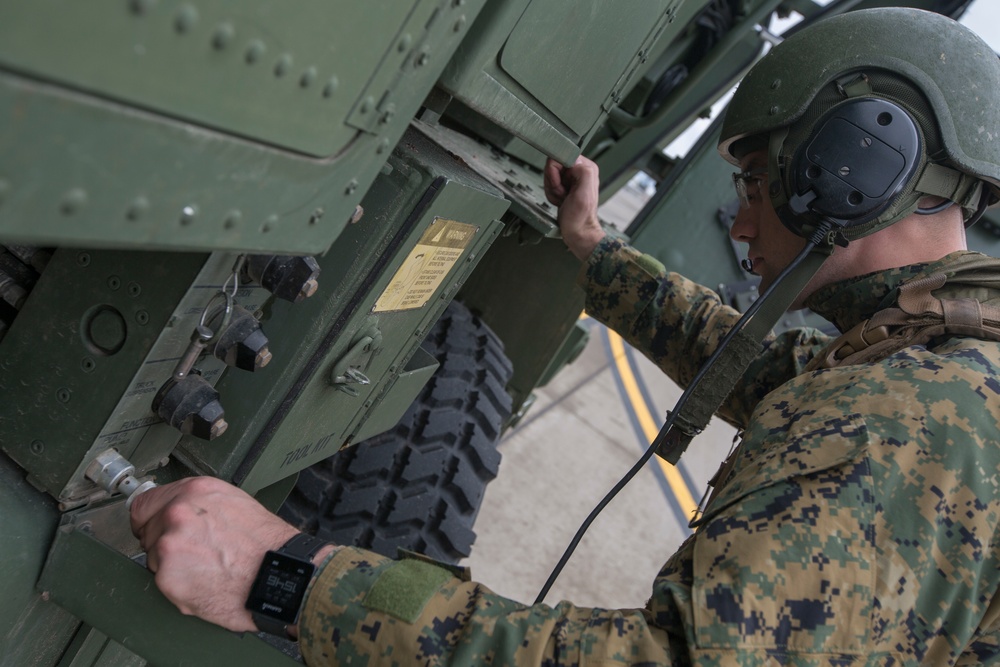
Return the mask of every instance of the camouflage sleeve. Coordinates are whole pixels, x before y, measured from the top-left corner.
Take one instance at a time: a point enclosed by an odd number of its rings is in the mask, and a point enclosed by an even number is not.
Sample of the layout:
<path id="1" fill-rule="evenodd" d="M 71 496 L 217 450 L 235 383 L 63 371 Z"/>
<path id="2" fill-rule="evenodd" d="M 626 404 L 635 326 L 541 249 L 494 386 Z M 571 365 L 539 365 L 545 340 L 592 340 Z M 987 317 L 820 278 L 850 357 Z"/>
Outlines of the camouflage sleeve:
<path id="1" fill-rule="evenodd" d="M 717 348 L 721 340 L 739 319 L 741 313 L 722 303 L 717 293 L 674 273 L 667 273 L 657 260 L 632 248 L 619 239 L 606 237 L 597 247 L 581 271 L 578 281 L 586 292 L 586 310 L 590 315 L 618 333 L 635 348 L 641 351 L 682 387 L 686 387 L 704 362 Z M 765 339 L 762 355 L 747 369 L 744 382 L 737 385 L 719 415 L 737 427 L 744 427 L 754 407 L 767 393 L 800 373 L 811 358 L 830 341 L 828 337 L 815 329 L 798 329 Z"/>
<path id="2" fill-rule="evenodd" d="M 438 564 L 412 558 L 396 561 L 356 548 L 342 548 L 325 566 L 306 600 L 300 625 L 300 645 L 304 659 L 311 665 L 412 665 L 433 666 L 506 665 L 513 666 L 565 665 L 673 665 L 678 659 L 665 630 L 653 626 L 646 610 L 609 610 L 575 607 L 569 604 L 526 606 L 494 594 L 484 586 L 466 580 Z"/>

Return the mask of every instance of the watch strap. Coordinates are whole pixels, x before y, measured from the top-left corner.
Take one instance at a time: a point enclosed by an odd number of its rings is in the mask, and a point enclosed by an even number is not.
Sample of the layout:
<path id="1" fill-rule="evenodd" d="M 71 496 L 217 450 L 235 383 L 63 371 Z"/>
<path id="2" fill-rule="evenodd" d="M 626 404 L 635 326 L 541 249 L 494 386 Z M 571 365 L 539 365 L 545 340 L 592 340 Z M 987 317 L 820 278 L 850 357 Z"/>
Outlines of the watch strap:
<path id="1" fill-rule="evenodd" d="M 311 561 L 314 556 L 325 546 L 330 543 L 317 537 L 304 533 L 298 533 L 287 541 L 284 545 L 276 551 L 303 560 Z"/>
<path id="2" fill-rule="evenodd" d="M 276 552 L 299 560 L 308 562 L 312 566 L 312 559 L 323 547 L 327 546 L 329 542 L 305 533 L 298 533 L 287 541 Z M 251 615 L 255 625 L 262 632 L 284 638 L 289 638 L 288 625 L 283 621 L 253 610 Z"/>

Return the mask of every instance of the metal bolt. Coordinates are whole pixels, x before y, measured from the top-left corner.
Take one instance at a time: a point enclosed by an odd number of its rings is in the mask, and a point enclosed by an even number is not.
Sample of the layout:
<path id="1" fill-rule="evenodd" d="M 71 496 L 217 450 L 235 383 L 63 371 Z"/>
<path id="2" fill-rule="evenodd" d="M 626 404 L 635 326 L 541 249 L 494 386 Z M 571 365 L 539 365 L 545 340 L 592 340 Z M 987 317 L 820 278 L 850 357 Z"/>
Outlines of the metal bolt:
<path id="1" fill-rule="evenodd" d="M 233 229 L 242 221 L 242 214 L 240 210 L 234 209 L 228 212 L 225 217 L 223 223 L 223 227 L 226 229 Z"/>
<path id="2" fill-rule="evenodd" d="M 176 31 L 181 34 L 187 33 L 197 24 L 199 17 L 197 9 L 193 5 L 185 4 L 179 10 L 174 25 Z"/>
<path id="3" fill-rule="evenodd" d="M 404 34 L 397 45 L 397 50 L 401 53 L 406 52 L 410 47 L 412 43 L 412 37 L 408 34 Z"/>
<path id="4" fill-rule="evenodd" d="M 44 443 L 40 440 L 33 440 L 30 444 L 30 450 L 33 454 L 38 455 L 42 454 L 44 450 Z"/>
<path id="5" fill-rule="evenodd" d="M 142 16 L 147 13 L 155 4 L 155 0 L 130 0 L 129 7 L 133 14 Z"/>
<path id="6" fill-rule="evenodd" d="M 843 177 L 850 175 L 851 171 L 850 167 L 848 166 L 842 166 L 838 171 L 839 175 Z"/>
<path id="7" fill-rule="evenodd" d="M 301 75 L 299 83 L 301 88 L 307 88 L 313 84 L 317 77 L 317 71 L 315 67 L 310 67 Z"/>
<path id="8" fill-rule="evenodd" d="M 197 213 L 197 207 L 189 205 L 182 208 L 180 222 L 183 225 L 189 225 L 194 219 Z"/>
<path id="9" fill-rule="evenodd" d="M 353 194 L 357 190 L 358 186 L 358 182 L 356 179 L 352 179 L 347 185 L 345 189 L 345 194 L 349 196 Z"/>
<path id="10" fill-rule="evenodd" d="M 216 29 L 213 36 L 212 43 L 213 47 L 218 50 L 223 50 L 232 42 L 235 36 L 235 29 L 232 24 L 227 22 L 219 25 Z"/>
<path id="11" fill-rule="evenodd" d="M 327 82 L 322 92 L 323 97 L 328 98 L 333 96 L 336 92 L 339 86 L 339 80 L 337 76 L 332 76 Z"/>
<path id="12" fill-rule="evenodd" d="M 376 154 L 383 154 L 389 147 L 389 143 L 388 139 L 383 138 L 379 140 L 379 141 L 376 147 Z"/>
<path id="13" fill-rule="evenodd" d="M 272 214 L 266 218 L 264 222 L 261 227 L 261 233 L 269 233 L 278 222 L 280 220 L 276 214 Z"/>
<path id="14" fill-rule="evenodd" d="M 69 215 L 75 213 L 87 203 L 88 198 L 85 190 L 79 188 L 75 188 L 70 190 L 63 196 L 60 207 L 63 213 Z"/>
<path id="15" fill-rule="evenodd" d="M 359 108 L 359 113 L 366 114 L 374 105 L 374 98 L 370 96 L 366 96 L 362 101 Z"/>
<path id="16" fill-rule="evenodd" d="M 772 115 L 776 115 L 780 110 L 780 108 L 776 105 L 772 106 L 769 110 L 769 114 Z"/>
<path id="17" fill-rule="evenodd" d="M 315 225 L 321 220 L 325 213 L 324 209 L 320 207 L 315 210 L 311 215 L 308 222 L 309 225 Z"/>
<path id="18" fill-rule="evenodd" d="M 467 19 L 465 15 L 461 15 L 455 22 L 453 26 L 453 32 L 459 33 L 463 30 L 467 23 Z"/>
<path id="19" fill-rule="evenodd" d="M 132 222 L 139 220 L 148 210 L 150 206 L 148 199 L 142 195 L 134 199 L 130 204 L 126 212 L 126 218 Z"/>
<path id="20" fill-rule="evenodd" d="M 259 40 L 254 40 L 249 44 L 244 57 L 247 64 L 252 64 L 260 60 L 266 52 L 266 46 Z"/>
<path id="21" fill-rule="evenodd" d="M 871 146 L 873 142 L 871 138 L 869 137 L 864 137 L 861 141 L 860 143 L 863 148 L 867 148 Z"/>
<path id="22" fill-rule="evenodd" d="M 396 110 L 394 104 L 388 104 L 385 108 L 379 120 L 380 124 L 387 124 L 394 116 Z"/>
<path id="23" fill-rule="evenodd" d="M 430 58 L 429 54 L 423 50 L 417 58 L 415 65 L 418 67 L 422 67 L 428 63 Z"/>
<path id="24" fill-rule="evenodd" d="M 362 206 L 356 204 L 355 210 L 349 220 L 349 224 L 355 224 L 361 220 L 364 214 L 364 210 Z"/>
<path id="25" fill-rule="evenodd" d="M 292 56 L 288 54 L 283 54 L 278 59 L 275 65 L 274 71 L 274 75 L 279 78 L 284 76 L 291 69 L 293 62 Z"/>
<path id="26" fill-rule="evenodd" d="M 779 79 L 775 79 L 771 84 L 771 86 L 770 86 L 772 90 L 776 90 L 780 88 L 781 84 L 781 80 Z"/>

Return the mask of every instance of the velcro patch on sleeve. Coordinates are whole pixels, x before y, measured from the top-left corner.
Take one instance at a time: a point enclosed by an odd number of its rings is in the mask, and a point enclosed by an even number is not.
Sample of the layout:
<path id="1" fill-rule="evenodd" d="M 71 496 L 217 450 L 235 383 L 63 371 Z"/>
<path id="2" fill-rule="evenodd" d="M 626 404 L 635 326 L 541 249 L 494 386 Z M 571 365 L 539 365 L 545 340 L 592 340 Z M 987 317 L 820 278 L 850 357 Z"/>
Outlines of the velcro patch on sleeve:
<path id="1" fill-rule="evenodd" d="M 408 559 L 396 563 L 383 571 L 367 594 L 363 603 L 366 608 L 388 614 L 407 623 L 413 623 L 419 616 L 428 602 L 452 575 L 445 569 L 421 561 Z"/>

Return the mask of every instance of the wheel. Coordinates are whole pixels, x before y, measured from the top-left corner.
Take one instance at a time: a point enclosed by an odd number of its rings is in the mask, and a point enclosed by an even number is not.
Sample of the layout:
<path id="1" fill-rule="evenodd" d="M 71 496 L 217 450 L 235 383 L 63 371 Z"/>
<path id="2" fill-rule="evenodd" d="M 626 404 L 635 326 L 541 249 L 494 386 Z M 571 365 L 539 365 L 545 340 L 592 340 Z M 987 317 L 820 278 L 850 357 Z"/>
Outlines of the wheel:
<path id="1" fill-rule="evenodd" d="M 447 562 L 455 562 L 469 555 L 475 535 L 472 529 L 488 483 L 496 476 L 501 456 L 496 448 L 503 425 L 511 414 L 511 399 L 505 388 L 513 369 L 497 336 L 462 304 L 453 301 L 421 346 L 440 361 L 440 367 L 394 429 L 348 448 L 301 472 L 296 486 L 278 514 L 303 530 L 340 544 L 354 544 L 394 558 L 401 547 Z"/>

